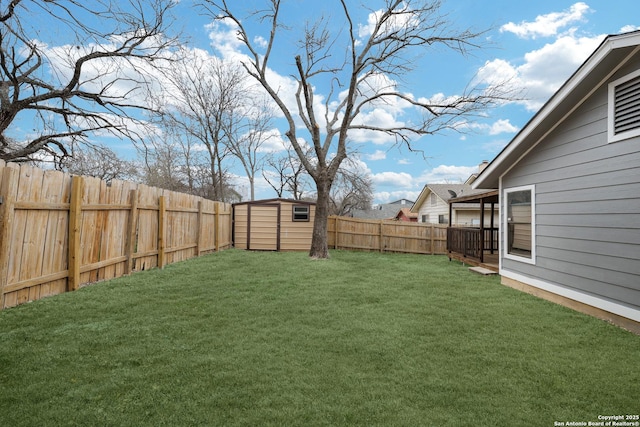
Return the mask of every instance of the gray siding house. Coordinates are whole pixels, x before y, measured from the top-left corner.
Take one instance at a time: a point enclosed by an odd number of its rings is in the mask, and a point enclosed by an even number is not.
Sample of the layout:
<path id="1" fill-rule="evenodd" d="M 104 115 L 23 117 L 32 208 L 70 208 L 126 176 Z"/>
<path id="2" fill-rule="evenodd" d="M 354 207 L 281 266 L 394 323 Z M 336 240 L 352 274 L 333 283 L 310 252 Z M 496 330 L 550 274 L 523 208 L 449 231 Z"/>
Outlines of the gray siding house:
<path id="1" fill-rule="evenodd" d="M 500 273 L 505 284 L 569 306 L 640 332 L 640 31 L 608 36 L 596 50 L 475 180 L 473 188 L 500 189 Z"/>

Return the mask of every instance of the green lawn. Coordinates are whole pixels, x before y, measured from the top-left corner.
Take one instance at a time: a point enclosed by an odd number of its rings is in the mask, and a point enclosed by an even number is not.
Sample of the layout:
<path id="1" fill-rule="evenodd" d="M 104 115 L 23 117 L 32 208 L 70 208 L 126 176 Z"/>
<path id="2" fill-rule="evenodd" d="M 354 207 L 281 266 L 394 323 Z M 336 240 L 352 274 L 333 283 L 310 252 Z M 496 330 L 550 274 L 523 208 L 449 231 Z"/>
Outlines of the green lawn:
<path id="1" fill-rule="evenodd" d="M 262 253 L 231 250 L 119 279 L 0 312 L 0 425 L 5 426 L 193 426 L 333 425 L 396 426 L 553 426 L 555 421 L 598 421 L 597 416 L 640 413 L 640 337 L 604 322 L 502 286 L 498 278 L 476 275 L 445 257 L 333 251 L 330 261 L 314 261 L 302 253 Z"/>

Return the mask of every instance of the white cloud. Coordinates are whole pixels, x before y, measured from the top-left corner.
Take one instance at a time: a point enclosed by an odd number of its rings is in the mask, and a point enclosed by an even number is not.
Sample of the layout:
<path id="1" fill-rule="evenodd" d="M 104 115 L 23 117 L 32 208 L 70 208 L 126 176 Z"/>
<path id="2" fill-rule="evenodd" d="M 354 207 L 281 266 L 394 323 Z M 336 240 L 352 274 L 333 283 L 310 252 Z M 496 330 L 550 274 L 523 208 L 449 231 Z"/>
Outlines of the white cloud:
<path id="1" fill-rule="evenodd" d="M 640 26 L 630 25 L 626 25 L 622 27 L 619 32 L 622 33 L 630 32 L 640 30 Z"/>
<path id="2" fill-rule="evenodd" d="M 412 26 L 419 25 L 419 23 L 413 14 L 410 13 L 394 14 L 389 20 L 386 21 L 385 25 L 378 30 L 378 34 L 386 34 Z M 358 29 L 358 35 L 361 39 L 372 35 L 383 13 L 382 9 L 369 13 L 368 17 L 367 24 L 359 24 Z M 407 11 L 408 7 L 405 3 L 395 9 L 396 12 Z"/>
<path id="3" fill-rule="evenodd" d="M 350 171 L 352 173 L 356 173 L 361 176 L 370 176 L 372 172 L 371 171 L 366 163 L 357 155 L 353 155 L 344 160 L 341 164 L 340 168 L 346 171 Z"/>
<path id="4" fill-rule="evenodd" d="M 466 166 L 440 165 L 430 170 L 425 170 L 421 175 L 416 177 L 404 172 L 384 172 L 372 174 L 372 180 L 376 188 L 391 188 L 394 190 L 388 191 L 378 191 L 373 194 L 377 203 L 384 203 L 402 199 L 416 200 L 421 190 L 425 184 L 444 183 L 461 183 L 467 180 L 470 175 L 478 171 L 478 166 Z"/>
<path id="5" fill-rule="evenodd" d="M 276 153 L 280 152 L 285 151 L 290 144 L 288 140 L 285 140 L 279 130 L 280 129 L 272 129 L 264 134 L 264 142 L 260 145 L 259 152 L 262 153 Z"/>
<path id="6" fill-rule="evenodd" d="M 479 167 L 475 166 L 464 166 L 444 165 L 440 165 L 432 169 L 424 171 L 417 180 L 423 187 L 425 184 L 446 183 L 461 183 L 467 180 L 471 174 L 476 173 Z"/>
<path id="7" fill-rule="evenodd" d="M 370 111 L 362 111 L 354 121 L 354 125 L 373 126 L 380 128 L 391 128 L 404 126 L 404 122 L 397 121 L 395 116 L 388 110 L 380 108 L 376 108 Z M 382 145 L 396 142 L 395 137 L 382 132 L 364 129 L 356 129 L 349 132 L 349 138 L 356 142 L 367 143 L 371 142 L 377 145 Z"/>
<path id="8" fill-rule="evenodd" d="M 500 32 L 509 32 L 526 39 L 534 39 L 541 36 L 548 37 L 557 35 L 561 29 L 573 23 L 583 21 L 586 14 L 591 11 L 590 7 L 584 2 L 579 2 L 572 5 L 569 9 L 562 12 L 554 12 L 547 14 L 537 16 L 533 22 L 529 22 L 523 21 L 518 24 L 511 22 L 504 25 L 500 28 Z"/>
<path id="9" fill-rule="evenodd" d="M 237 35 L 237 26 L 230 20 L 216 20 L 205 27 L 209 32 L 209 37 L 212 47 L 220 52 L 224 58 L 236 57 L 240 55 L 240 50 L 243 45 Z"/>
<path id="10" fill-rule="evenodd" d="M 485 63 L 478 73 L 478 79 L 485 83 L 494 83 L 500 80 L 508 80 L 513 86 L 524 90 L 523 96 L 525 100 L 517 101 L 531 111 L 536 111 L 541 107 L 588 57 L 602 41 L 605 35 L 601 35 L 590 37 L 579 37 L 571 33 L 560 37 L 552 43 L 548 43 L 539 49 L 526 53 L 523 58 L 524 62 L 520 65 L 501 59 L 496 59 Z"/>
<path id="11" fill-rule="evenodd" d="M 382 150 L 377 150 L 373 153 L 365 155 L 365 159 L 373 161 L 380 160 L 385 160 L 386 158 L 386 152 Z"/>
<path id="12" fill-rule="evenodd" d="M 408 159 L 401 159 L 397 161 L 398 166 L 399 165 L 409 165 L 413 163 Z"/>
<path id="13" fill-rule="evenodd" d="M 267 40 L 263 37 L 261 36 L 256 36 L 254 39 L 254 43 L 261 48 L 265 49 L 268 45 L 268 44 Z"/>
<path id="14" fill-rule="evenodd" d="M 152 88 L 152 84 L 143 84 L 151 76 L 158 76 L 158 72 L 149 65 L 145 60 L 136 58 L 126 58 L 105 57 L 103 58 L 94 58 L 83 63 L 82 72 L 79 81 L 79 87 L 87 92 L 100 93 L 105 97 L 111 97 L 118 100 L 122 103 L 127 103 L 138 106 L 144 106 L 147 101 L 145 89 Z M 40 45 L 45 55 L 50 62 L 52 78 L 56 80 L 55 84 L 66 85 L 73 75 L 77 60 L 96 51 L 112 52 L 119 49 L 119 37 L 114 36 L 100 45 L 92 43 L 85 46 L 75 45 L 66 45 L 56 46 Z"/>
<path id="15" fill-rule="evenodd" d="M 467 130 L 478 133 L 487 134 L 493 136 L 505 133 L 514 133 L 519 130 L 517 127 L 511 124 L 509 119 L 500 119 L 492 124 L 468 121 L 459 123 L 456 127 L 463 131 Z M 467 135 L 461 133 L 460 140 L 467 140 Z"/>
<path id="16" fill-rule="evenodd" d="M 387 186 L 403 188 L 409 188 L 413 187 L 414 183 L 413 178 L 409 173 L 403 172 L 380 172 L 372 175 L 372 180 L 375 185 L 380 186 Z"/>
<path id="17" fill-rule="evenodd" d="M 399 190 L 397 191 L 383 191 L 374 193 L 374 199 L 376 203 L 387 203 L 392 202 L 403 199 L 414 201 L 416 200 L 420 193 L 420 191 L 404 190 Z"/>
<path id="18" fill-rule="evenodd" d="M 516 133 L 519 129 L 515 126 L 510 123 L 509 119 L 500 119 L 491 125 L 489 131 L 489 135 L 497 135 L 503 133 Z"/>

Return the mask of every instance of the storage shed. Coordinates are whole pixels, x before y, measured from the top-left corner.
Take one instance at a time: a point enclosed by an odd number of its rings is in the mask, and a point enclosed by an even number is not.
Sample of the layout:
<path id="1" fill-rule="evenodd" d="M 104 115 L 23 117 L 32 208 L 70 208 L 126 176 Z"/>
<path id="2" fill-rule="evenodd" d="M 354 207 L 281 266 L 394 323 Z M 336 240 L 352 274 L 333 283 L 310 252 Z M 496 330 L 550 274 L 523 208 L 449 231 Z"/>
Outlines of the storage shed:
<path id="1" fill-rule="evenodd" d="M 233 204 L 233 234 L 234 246 L 240 249 L 274 251 L 306 251 L 310 250 L 315 213 L 315 203 L 303 201 L 284 199 L 266 199 L 268 200 L 250 201 Z"/>

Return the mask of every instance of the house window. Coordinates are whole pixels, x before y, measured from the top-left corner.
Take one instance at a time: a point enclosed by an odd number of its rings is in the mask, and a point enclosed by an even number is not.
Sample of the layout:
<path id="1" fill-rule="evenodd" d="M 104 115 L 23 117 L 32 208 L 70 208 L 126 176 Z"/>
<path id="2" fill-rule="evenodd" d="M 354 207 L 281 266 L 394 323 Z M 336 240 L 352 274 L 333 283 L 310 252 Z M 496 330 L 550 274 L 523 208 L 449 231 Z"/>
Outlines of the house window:
<path id="1" fill-rule="evenodd" d="M 302 222 L 306 222 L 310 221 L 310 209 L 309 205 L 295 205 L 294 204 L 292 213 L 293 215 L 293 221 Z"/>
<path id="2" fill-rule="evenodd" d="M 448 220 L 446 216 L 444 215 L 438 215 L 438 223 L 441 224 L 448 224 Z"/>
<path id="3" fill-rule="evenodd" d="M 532 186 L 520 187 L 505 190 L 505 203 L 506 207 L 505 226 L 505 244 L 506 250 L 505 257 L 508 258 L 530 263 L 535 263 L 535 188 Z"/>
<path id="4" fill-rule="evenodd" d="M 431 193 L 430 198 L 430 202 L 431 206 L 433 206 L 437 205 L 437 197 L 435 193 Z"/>
<path id="5" fill-rule="evenodd" d="M 422 217 L 420 218 L 422 218 L 421 222 L 423 223 L 427 223 L 428 221 L 428 215 L 422 215 Z"/>
<path id="6" fill-rule="evenodd" d="M 614 142 L 625 139 L 640 136 L 640 70 L 635 72 L 614 81 L 609 84 L 608 93 L 608 138 L 609 142 Z"/>

